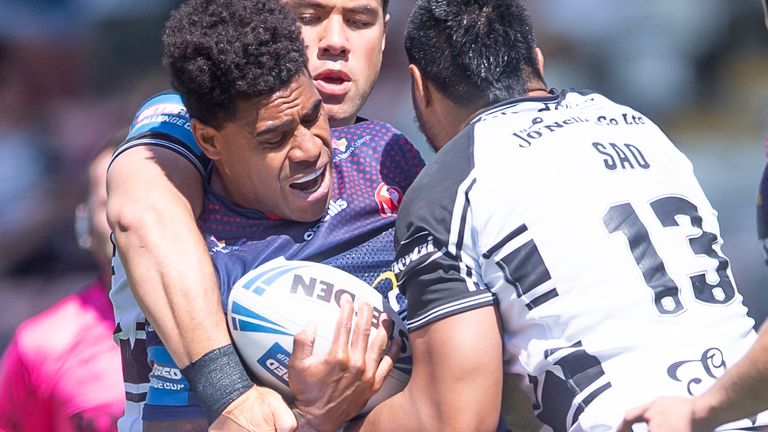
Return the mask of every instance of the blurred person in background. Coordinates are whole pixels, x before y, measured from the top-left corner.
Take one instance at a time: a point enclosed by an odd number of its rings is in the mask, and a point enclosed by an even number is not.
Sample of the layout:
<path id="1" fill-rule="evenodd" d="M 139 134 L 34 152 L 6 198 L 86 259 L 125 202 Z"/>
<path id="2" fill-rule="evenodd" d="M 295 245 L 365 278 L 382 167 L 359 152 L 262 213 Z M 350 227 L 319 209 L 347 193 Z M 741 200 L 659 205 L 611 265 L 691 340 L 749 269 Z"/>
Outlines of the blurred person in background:
<path id="1" fill-rule="evenodd" d="M 64 299 L 44 312 L 23 322 L 19 327 L 0 364 L 0 431 L 116 431 L 116 422 L 123 410 L 124 390 L 121 375 L 119 350 L 113 341 L 114 315 L 108 296 L 113 246 L 110 239 L 110 231 L 106 218 L 106 173 L 111 154 L 120 141 L 117 136 L 107 142 L 92 162 L 88 170 L 87 187 L 87 200 L 76 208 L 75 229 L 79 246 L 90 251 L 99 270 L 96 280 L 76 294 Z"/>

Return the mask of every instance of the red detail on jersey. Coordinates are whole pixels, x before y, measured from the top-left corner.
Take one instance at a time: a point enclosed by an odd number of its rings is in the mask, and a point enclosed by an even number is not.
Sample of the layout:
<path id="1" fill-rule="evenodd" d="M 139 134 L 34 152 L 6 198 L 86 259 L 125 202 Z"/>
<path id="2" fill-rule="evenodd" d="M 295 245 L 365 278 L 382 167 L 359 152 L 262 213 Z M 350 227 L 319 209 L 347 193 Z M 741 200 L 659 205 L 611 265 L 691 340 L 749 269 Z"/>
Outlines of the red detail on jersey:
<path id="1" fill-rule="evenodd" d="M 344 138 L 340 140 L 332 139 L 332 146 L 336 148 L 343 152 L 345 151 L 348 143 L 346 139 L 347 138 Z"/>
<path id="2" fill-rule="evenodd" d="M 384 183 L 380 183 L 376 190 L 375 195 L 376 200 L 378 203 L 381 215 L 385 217 L 396 216 L 404 195 L 401 190 L 394 186 L 390 186 Z"/>

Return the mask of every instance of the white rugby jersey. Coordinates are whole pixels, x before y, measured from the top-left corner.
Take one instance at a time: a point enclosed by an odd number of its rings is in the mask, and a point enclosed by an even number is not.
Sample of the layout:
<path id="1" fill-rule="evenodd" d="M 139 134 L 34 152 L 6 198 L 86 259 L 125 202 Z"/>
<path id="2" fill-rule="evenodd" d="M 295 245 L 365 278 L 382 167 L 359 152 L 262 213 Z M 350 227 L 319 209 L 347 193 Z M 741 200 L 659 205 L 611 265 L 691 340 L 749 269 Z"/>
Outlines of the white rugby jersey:
<path id="1" fill-rule="evenodd" d="M 150 367 L 147 361 L 146 328 L 146 319 L 131 290 L 128 278 L 119 254 L 116 250 L 112 262 L 113 275 L 110 297 L 114 309 L 116 325 L 114 336 L 116 343 L 120 345 L 125 386 L 126 403 L 124 415 L 118 421 L 118 431 L 123 432 L 141 432 L 143 428 L 142 417 L 143 406 L 148 392 Z"/>
<path id="2" fill-rule="evenodd" d="M 393 267 L 409 302 L 408 321 L 411 331 L 454 314 L 496 303 L 503 320 L 505 372 L 526 374 L 533 387 L 532 403 L 539 419 L 554 431 L 613 430 L 628 409 L 661 395 L 699 394 L 745 353 L 755 338 L 754 328 L 735 286 L 727 257 L 722 254 L 717 215 L 697 182 L 690 162 L 647 117 L 598 94 L 561 91 L 546 97 L 516 99 L 490 108 L 481 113 L 428 164 L 406 195 L 397 224 L 397 259 Z M 738 426 L 768 423 L 762 418 L 742 421 Z"/>

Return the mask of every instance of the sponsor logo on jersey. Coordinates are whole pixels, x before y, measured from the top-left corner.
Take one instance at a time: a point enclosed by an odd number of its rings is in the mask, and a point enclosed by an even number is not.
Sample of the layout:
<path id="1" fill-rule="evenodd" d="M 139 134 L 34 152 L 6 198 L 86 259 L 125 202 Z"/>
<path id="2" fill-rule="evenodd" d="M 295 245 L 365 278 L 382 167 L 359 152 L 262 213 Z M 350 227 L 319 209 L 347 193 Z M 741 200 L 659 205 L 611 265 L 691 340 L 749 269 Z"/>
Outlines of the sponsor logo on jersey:
<path id="1" fill-rule="evenodd" d="M 670 365 L 667 369 L 667 375 L 675 381 L 680 382 L 685 384 L 687 393 L 691 396 L 695 396 L 700 394 L 715 380 L 724 374 L 727 368 L 723 353 L 718 347 L 712 347 L 707 349 L 697 358 L 678 361 Z"/>
<path id="2" fill-rule="evenodd" d="M 375 194 L 375 198 L 379 207 L 380 214 L 384 217 L 396 216 L 404 195 L 401 190 L 394 186 L 390 186 L 382 182 L 377 188 Z"/>
<path id="3" fill-rule="evenodd" d="M 343 153 L 346 149 L 348 143 L 345 137 L 344 139 L 338 140 L 332 139 L 332 143 L 333 147 L 339 149 Z"/>
<path id="4" fill-rule="evenodd" d="M 304 239 L 307 241 L 311 240 L 315 234 L 320 228 L 323 224 L 342 211 L 348 207 L 348 202 L 341 198 L 330 202 L 327 212 L 318 224 L 308 230 L 304 235 Z"/>
<path id="5" fill-rule="evenodd" d="M 410 253 L 395 260 L 391 267 L 391 271 L 396 275 L 403 271 L 409 265 L 413 262 L 426 255 L 433 253 L 437 251 L 434 245 L 434 236 L 430 235 L 426 240 L 426 242 L 420 244 L 413 248 Z"/>
<path id="6" fill-rule="evenodd" d="M 191 124 L 188 119 L 188 115 L 186 109 L 182 104 L 176 103 L 161 103 L 161 104 L 149 106 L 138 114 L 135 119 L 133 128 L 149 123 L 170 123 L 177 124 L 191 130 Z"/>
<path id="7" fill-rule="evenodd" d="M 216 239 L 212 234 L 209 238 L 209 254 L 213 254 L 218 253 L 226 254 L 235 250 L 241 247 L 246 241 L 245 239 L 240 239 L 234 244 L 230 245 L 226 245 L 226 242 L 221 240 Z"/>
<path id="8" fill-rule="evenodd" d="M 373 138 L 369 135 L 365 135 L 367 136 L 362 137 L 350 144 L 344 139 L 337 141 L 333 141 L 333 146 L 341 152 L 335 155 L 333 161 L 337 162 L 340 160 L 347 159 L 357 148 L 371 140 Z"/>
<path id="9" fill-rule="evenodd" d="M 143 122 L 148 117 L 162 114 L 173 115 L 180 115 L 187 116 L 186 108 L 182 104 L 176 103 L 160 103 L 162 104 L 152 105 L 140 112 L 136 117 L 135 123 Z"/>

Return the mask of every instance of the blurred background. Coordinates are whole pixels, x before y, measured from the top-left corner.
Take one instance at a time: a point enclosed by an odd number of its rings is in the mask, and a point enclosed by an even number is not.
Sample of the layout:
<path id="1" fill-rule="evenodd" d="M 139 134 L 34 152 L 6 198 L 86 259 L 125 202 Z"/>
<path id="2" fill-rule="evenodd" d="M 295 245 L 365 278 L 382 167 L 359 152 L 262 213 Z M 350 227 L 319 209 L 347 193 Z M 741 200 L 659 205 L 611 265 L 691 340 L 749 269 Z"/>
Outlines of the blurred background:
<path id="1" fill-rule="evenodd" d="M 0 236 L 6 244 L 0 250 L 0 351 L 6 346 L 19 322 L 79 289 L 96 273 L 88 254 L 77 249 L 73 228 L 74 208 L 83 197 L 86 165 L 103 141 L 130 123 L 137 105 L 155 92 L 169 87 L 161 61 L 161 26 L 178 0 L 0 0 Z M 731 259 L 734 275 L 753 317 L 760 323 L 768 314 L 767 272 L 755 233 L 755 197 L 765 158 L 763 149 L 768 130 L 768 37 L 759 0 L 622 0 L 529 0 L 550 86 L 561 88 L 590 88 L 635 108 L 657 122 L 692 161 L 701 184 L 719 213 L 725 253 Z M 412 1 L 390 0 L 392 17 L 381 77 L 362 114 L 392 123 L 411 137 L 428 161 L 432 156 L 414 122 L 401 37 Z"/>

